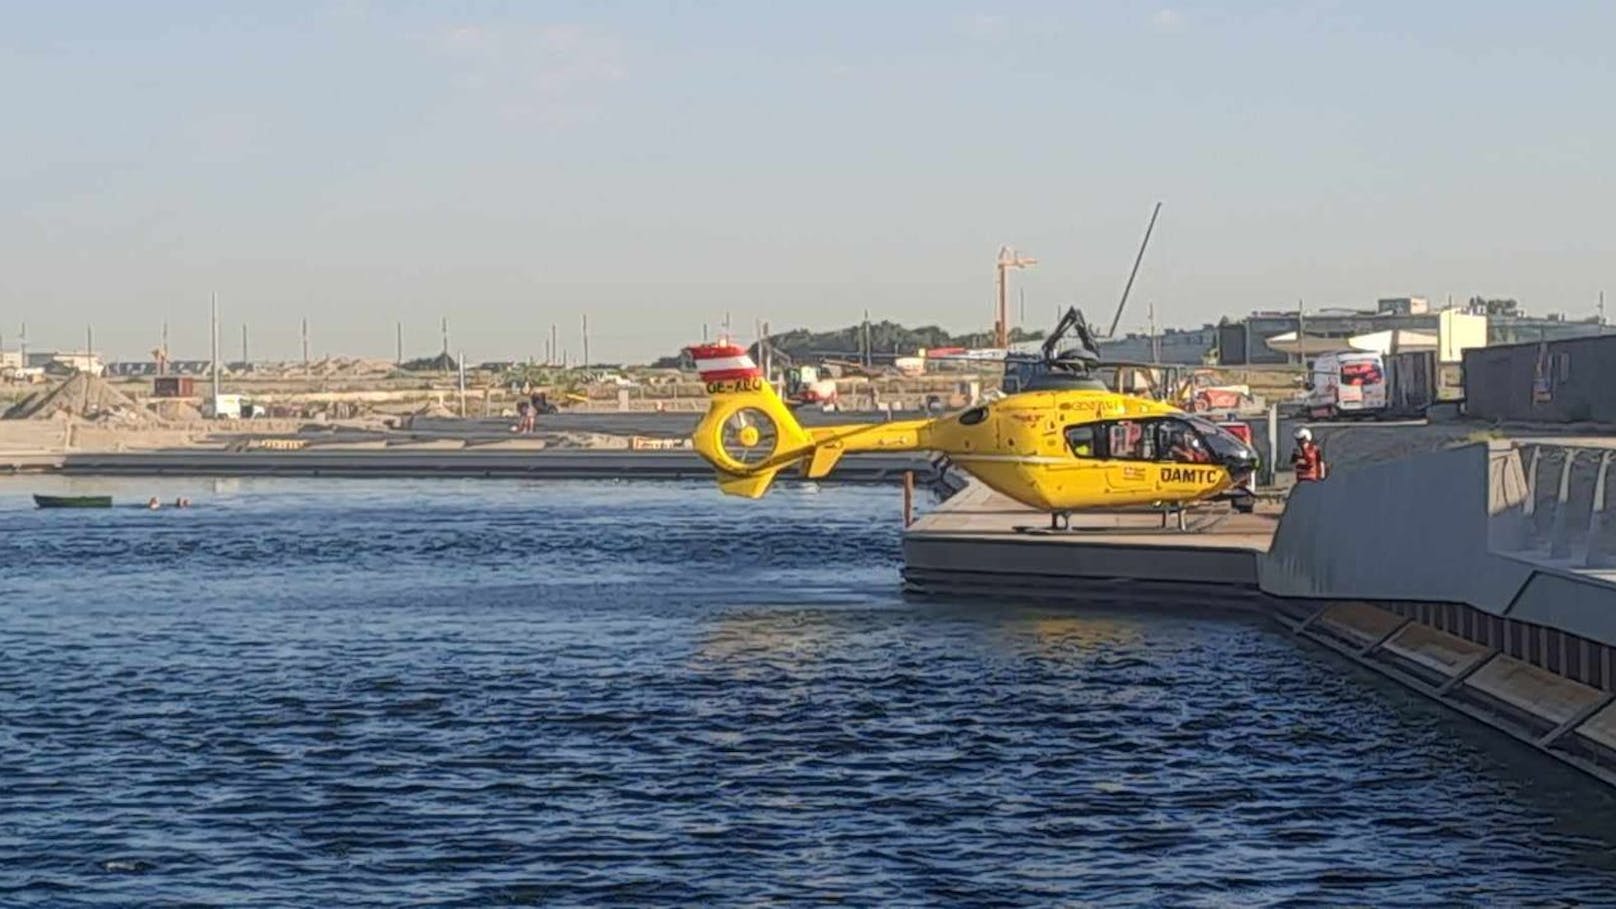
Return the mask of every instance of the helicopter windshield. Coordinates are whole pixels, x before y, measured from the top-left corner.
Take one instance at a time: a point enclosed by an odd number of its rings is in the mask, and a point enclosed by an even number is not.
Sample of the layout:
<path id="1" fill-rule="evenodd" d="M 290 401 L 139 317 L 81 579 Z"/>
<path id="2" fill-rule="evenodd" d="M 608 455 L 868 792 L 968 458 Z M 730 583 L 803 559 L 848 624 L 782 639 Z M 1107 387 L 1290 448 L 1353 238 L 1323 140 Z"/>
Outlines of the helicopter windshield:
<path id="1" fill-rule="evenodd" d="M 1227 431 L 1213 422 L 1201 417 L 1193 416 L 1188 418 L 1188 422 L 1198 430 L 1207 446 L 1219 460 L 1254 458 L 1253 450 Z"/>

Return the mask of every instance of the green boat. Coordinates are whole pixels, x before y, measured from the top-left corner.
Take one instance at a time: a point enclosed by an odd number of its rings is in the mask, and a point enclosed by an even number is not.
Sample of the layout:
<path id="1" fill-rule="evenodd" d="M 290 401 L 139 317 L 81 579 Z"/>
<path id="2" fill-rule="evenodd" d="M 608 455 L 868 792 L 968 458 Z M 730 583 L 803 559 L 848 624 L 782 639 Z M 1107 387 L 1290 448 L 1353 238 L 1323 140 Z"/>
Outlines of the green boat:
<path id="1" fill-rule="evenodd" d="M 34 494 L 33 498 L 38 508 L 112 508 L 112 496 L 55 496 Z"/>

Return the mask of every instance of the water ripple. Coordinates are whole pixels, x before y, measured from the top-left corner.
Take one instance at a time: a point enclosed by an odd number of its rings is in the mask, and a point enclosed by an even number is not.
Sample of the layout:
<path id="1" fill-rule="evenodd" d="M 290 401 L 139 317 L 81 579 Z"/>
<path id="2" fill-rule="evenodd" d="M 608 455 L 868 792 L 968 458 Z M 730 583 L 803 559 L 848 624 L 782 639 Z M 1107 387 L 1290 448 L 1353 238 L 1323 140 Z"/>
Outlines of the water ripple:
<path id="1" fill-rule="evenodd" d="M 722 500 L 704 486 L 268 481 L 212 487 L 165 482 L 199 501 L 192 512 L 58 514 L 0 505 L 15 542 L 0 577 L 0 900 L 4 905 L 656 905 L 794 903 L 1029 905 L 1608 905 L 1612 882 L 1612 800 L 1581 778 L 1243 617 L 905 602 L 896 596 L 897 500 L 865 490 L 788 491 L 755 504 Z"/>

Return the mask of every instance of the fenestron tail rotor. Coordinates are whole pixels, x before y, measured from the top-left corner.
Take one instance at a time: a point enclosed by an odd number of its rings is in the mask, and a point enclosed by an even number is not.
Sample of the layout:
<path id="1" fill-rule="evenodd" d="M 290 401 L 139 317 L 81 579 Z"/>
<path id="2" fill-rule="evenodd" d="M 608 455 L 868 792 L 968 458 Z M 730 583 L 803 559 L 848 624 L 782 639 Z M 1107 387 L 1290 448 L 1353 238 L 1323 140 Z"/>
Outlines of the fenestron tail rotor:
<path id="1" fill-rule="evenodd" d="M 719 442 L 722 452 L 736 464 L 749 467 L 762 463 L 774 453 L 779 438 L 779 430 L 772 416 L 759 408 L 743 407 L 730 414 L 721 425 Z"/>

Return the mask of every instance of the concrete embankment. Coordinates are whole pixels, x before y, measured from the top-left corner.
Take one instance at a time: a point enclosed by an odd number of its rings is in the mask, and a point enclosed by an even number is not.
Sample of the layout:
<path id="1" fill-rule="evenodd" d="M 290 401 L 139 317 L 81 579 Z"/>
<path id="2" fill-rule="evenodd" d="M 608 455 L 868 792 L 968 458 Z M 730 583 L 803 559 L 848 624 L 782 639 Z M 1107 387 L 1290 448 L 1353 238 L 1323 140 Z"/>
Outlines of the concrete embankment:
<path id="1" fill-rule="evenodd" d="M 1040 524 L 1040 517 L 981 491 L 939 507 L 905 535 L 906 581 L 914 590 L 952 595 L 1083 600 L 1128 598 L 1262 609 L 1304 636 L 1616 785 L 1616 530 L 1609 487 L 1616 478 L 1616 443 L 1555 438 L 1483 443 L 1350 470 L 1296 491 L 1278 518 L 1205 518 L 1202 530 L 1175 539 L 1114 518 L 1110 527 L 1087 523 L 1077 532 L 1039 537 L 1010 528 Z"/>

